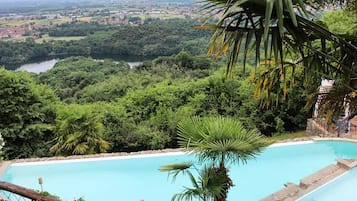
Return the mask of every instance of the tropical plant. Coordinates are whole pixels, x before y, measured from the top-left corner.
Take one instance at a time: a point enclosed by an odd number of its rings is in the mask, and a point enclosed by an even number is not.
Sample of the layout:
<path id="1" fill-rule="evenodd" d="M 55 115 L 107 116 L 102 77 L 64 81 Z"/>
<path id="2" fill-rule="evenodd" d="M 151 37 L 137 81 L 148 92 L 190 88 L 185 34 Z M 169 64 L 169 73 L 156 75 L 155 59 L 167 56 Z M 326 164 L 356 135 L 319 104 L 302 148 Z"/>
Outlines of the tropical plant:
<path id="1" fill-rule="evenodd" d="M 197 156 L 199 161 L 204 164 L 203 168 L 199 170 L 191 163 L 176 164 L 164 166 L 159 169 L 162 171 L 168 171 L 177 176 L 180 172 L 188 174 L 194 187 L 188 188 L 182 193 L 174 195 L 173 200 L 191 200 L 195 197 L 205 201 L 209 200 L 220 201 L 226 201 L 229 189 L 233 186 L 233 182 L 228 174 L 229 170 L 228 164 L 245 163 L 250 159 L 254 158 L 259 153 L 260 153 L 267 144 L 260 134 L 255 130 L 246 130 L 239 121 L 231 118 L 221 117 L 209 117 L 205 118 L 195 117 L 191 118 L 182 120 L 178 125 L 178 133 L 179 145 L 188 152 Z M 190 168 L 195 168 L 199 174 L 196 180 L 190 170 Z"/>
<path id="2" fill-rule="evenodd" d="M 347 37 L 332 33 L 317 20 L 312 20 L 314 17 L 306 7 L 312 8 L 314 12 L 329 5 L 346 5 L 350 9 L 356 9 L 356 0 L 333 1 L 314 0 L 316 1 L 299 0 L 204 0 L 203 10 L 211 17 L 220 16 L 216 24 L 199 26 L 199 28 L 215 30 L 208 53 L 212 54 L 216 57 L 228 53 L 228 58 L 227 72 L 230 72 L 237 62 L 240 54 L 242 54 L 243 70 L 248 57 L 254 50 L 256 65 L 264 64 L 265 68 L 257 70 L 256 77 L 257 87 L 265 98 L 269 99 L 271 91 L 283 89 L 285 97 L 289 82 L 290 86 L 294 84 L 296 76 L 301 76 L 305 78 L 305 83 L 314 83 L 322 77 L 333 79 L 340 79 L 343 86 L 351 89 L 350 80 L 357 76 L 357 37 Z M 296 74 L 297 69 L 303 72 Z M 260 49 L 264 50 L 262 55 Z"/>
<path id="3" fill-rule="evenodd" d="M 161 167 L 160 171 L 170 171 L 170 173 L 173 177 L 173 181 L 180 173 L 186 174 L 189 176 L 191 183 L 193 187 L 189 188 L 187 186 L 183 192 L 175 194 L 172 198 L 172 200 L 193 200 L 193 198 L 198 198 L 199 200 L 206 201 L 215 200 L 213 199 L 220 196 L 224 190 L 223 188 L 226 184 L 226 179 L 225 175 L 218 174 L 212 166 L 205 165 L 202 169 L 197 168 L 194 164 L 190 163 L 184 163 L 180 164 L 174 164 Z M 195 170 L 195 172 L 191 172 L 191 170 Z M 229 183 L 231 184 L 231 180 Z"/>
<path id="4" fill-rule="evenodd" d="M 102 138 L 103 130 L 103 125 L 99 120 L 97 115 L 83 107 L 74 107 L 67 106 L 59 109 L 59 116 L 56 121 L 56 125 L 55 132 L 56 137 L 54 140 L 55 144 L 49 150 L 57 155 L 73 155 L 92 154 L 106 152 L 109 148 L 109 143 Z"/>
<path id="5" fill-rule="evenodd" d="M 334 10 L 330 11 L 324 12 L 321 19 L 323 23 L 327 25 L 328 29 L 332 32 L 341 35 L 352 35 L 357 34 L 357 22 L 356 13 L 354 14 L 347 12 L 343 10 Z"/>
<path id="6" fill-rule="evenodd" d="M 305 7 L 309 6 L 316 9 L 322 8 L 327 5 L 327 1 L 280 0 L 205 0 L 206 4 L 204 5 L 202 10 L 207 12 L 209 17 L 216 16 L 216 14 L 223 14 L 215 25 L 210 25 L 196 26 L 199 28 L 215 29 L 209 51 L 217 57 L 229 51 L 228 71 L 236 64 L 240 51 L 243 50 L 243 65 L 245 65 L 246 58 L 251 48 L 255 47 L 257 65 L 261 59 L 270 60 L 274 59 L 274 64 L 278 65 L 290 64 L 283 60 L 284 55 L 284 51 L 291 49 L 301 54 L 303 59 L 308 58 L 316 54 L 330 59 L 324 50 L 327 39 L 334 42 L 345 50 L 355 50 L 356 46 L 349 44 L 346 39 L 330 32 L 324 27 L 317 22 L 310 20 L 313 16 Z M 310 42 L 320 38 L 321 42 L 320 50 Z M 264 50 L 264 58 L 260 54 L 260 50 L 261 46 Z M 308 51 L 307 54 L 303 51 Z"/>

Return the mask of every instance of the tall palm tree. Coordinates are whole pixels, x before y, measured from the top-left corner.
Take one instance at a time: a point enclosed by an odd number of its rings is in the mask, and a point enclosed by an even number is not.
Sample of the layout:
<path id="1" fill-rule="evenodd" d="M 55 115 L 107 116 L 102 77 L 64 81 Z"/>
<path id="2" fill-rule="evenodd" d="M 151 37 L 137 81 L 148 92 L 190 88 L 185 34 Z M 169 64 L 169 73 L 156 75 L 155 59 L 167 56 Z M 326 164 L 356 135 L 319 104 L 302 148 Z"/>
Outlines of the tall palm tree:
<path id="1" fill-rule="evenodd" d="M 246 130 L 239 121 L 230 118 L 220 117 L 213 117 L 205 118 L 193 117 L 182 121 L 178 125 L 178 135 L 179 145 L 188 152 L 197 156 L 199 161 L 205 163 L 204 168 L 199 171 L 199 180 L 202 185 L 197 185 L 196 181 L 192 179 L 192 173 L 190 176 L 191 180 L 195 187 L 194 190 L 190 189 L 181 194 L 174 196 L 173 199 L 182 200 L 189 200 L 193 197 L 198 197 L 203 200 L 226 201 L 229 189 L 234 185 L 228 174 L 229 171 L 228 164 L 244 163 L 253 158 L 262 151 L 267 144 L 263 137 L 255 130 Z M 194 167 L 193 164 L 187 164 L 175 164 L 161 167 L 160 171 L 171 171 L 175 176 L 180 172 L 187 172 L 190 168 Z M 214 190 L 207 190 L 208 189 L 216 189 Z"/>
<path id="2" fill-rule="evenodd" d="M 266 100 L 270 98 L 270 93 L 275 89 L 282 89 L 284 96 L 289 83 L 294 84 L 297 70 L 303 71 L 298 76 L 304 77 L 305 82 L 309 83 L 322 77 L 341 80 L 340 82 L 344 87 L 352 89 L 350 81 L 357 77 L 357 37 L 347 37 L 332 33 L 317 20 L 312 20 L 313 16 L 307 8 L 318 10 L 329 5 L 346 6 L 350 9 L 357 11 L 357 0 L 351 0 L 203 0 L 204 4 L 201 10 L 213 19 L 218 16 L 219 20 L 213 25 L 202 25 L 197 28 L 213 29 L 209 53 L 217 57 L 228 53 L 227 73 L 237 64 L 239 54 L 242 55 L 243 70 L 245 67 L 246 59 L 253 51 L 257 66 L 264 63 L 264 68 L 258 69 L 256 75 L 258 94 L 265 95 Z M 344 101 L 343 95 L 339 100 Z M 260 49 L 264 50 L 262 55 Z"/>

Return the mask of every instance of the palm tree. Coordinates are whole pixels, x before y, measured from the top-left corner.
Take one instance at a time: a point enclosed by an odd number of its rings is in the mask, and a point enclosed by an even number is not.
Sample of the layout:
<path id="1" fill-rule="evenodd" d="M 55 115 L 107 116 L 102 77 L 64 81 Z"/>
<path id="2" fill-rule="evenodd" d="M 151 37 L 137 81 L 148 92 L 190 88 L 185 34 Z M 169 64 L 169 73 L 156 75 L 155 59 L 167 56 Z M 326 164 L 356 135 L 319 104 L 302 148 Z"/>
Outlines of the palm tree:
<path id="1" fill-rule="evenodd" d="M 225 175 L 220 175 L 216 174 L 215 168 L 213 166 L 209 166 L 205 165 L 201 170 L 197 168 L 194 164 L 190 163 L 184 163 L 180 164 L 174 164 L 161 167 L 159 171 L 169 171 L 173 176 L 173 180 L 177 177 L 179 173 L 187 174 L 189 176 L 191 183 L 193 187 L 190 188 L 186 186 L 183 192 L 175 194 L 172 198 L 172 200 L 192 200 L 196 198 L 203 201 L 213 201 L 217 197 L 221 195 L 224 190 L 223 188 L 226 184 L 226 179 Z M 191 170 L 195 170 L 197 175 L 197 179 L 194 173 L 191 172 Z"/>
<path id="2" fill-rule="evenodd" d="M 102 138 L 103 130 L 103 125 L 99 121 L 96 115 L 85 110 L 70 111 L 72 109 L 68 109 L 63 115 L 60 120 L 57 120 L 57 124 L 55 129 L 55 133 L 57 137 L 54 140 L 55 144 L 49 150 L 57 155 L 71 155 L 92 154 L 106 152 L 109 148 L 109 143 Z"/>
<path id="3" fill-rule="evenodd" d="M 243 66 L 247 55 L 252 46 L 255 47 L 255 57 L 258 65 L 261 58 L 268 60 L 275 59 L 275 64 L 283 65 L 284 49 L 293 50 L 301 54 L 303 58 L 308 58 L 316 54 L 324 57 L 327 59 L 337 59 L 329 57 L 325 51 L 326 45 L 326 40 L 333 42 L 344 50 L 356 50 L 356 45 L 350 44 L 347 38 L 343 38 L 330 32 L 323 26 L 319 22 L 315 22 L 310 19 L 314 16 L 305 8 L 308 7 L 318 9 L 323 7 L 334 1 L 317 0 L 313 1 L 307 0 L 208 0 L 204 0 L 205 4 L 202 9 L 209 17 L 216 17 L 217 14 L 221 15 L 215 25 L 206 25 L 198 26 L 198 28 L 209 29 L 214 29 L 215 31 L 213 35 L 209 53 L 219 56 L 229 51 L 229 55 L 228 70 L 237 62 L 239 52 L 243 49 Z M 316 39 L 321 40 L 321 44 L 319 48 L 312 44 Z M 259 50 L 261 47 L 265 50 L 263 58 Z M 351 1 L 350 5 L 356 5 L 355 1 Z"/>
<path id="4" fill-rule="evenodd" d="M 302 77 L 307 84 L 322 77 L 338 80 L 341 85 L 352 90 L 350 81 L 357 76 L 357 37 L 343 36 L 332 33 L 316 19 L 312 20 L 314 16 L 306 8 L 308 7 L 316 11 L 329 5 L 346 6 L 352 10 L 357 11 L 357 0 L 236 0 L 203 0 L 204 4 L 201 10 L 213 19 L 218 16 L 219 20 L 213 25 L 202 25 L 197 28 L 214 29 L 208 53 L 217 57 L 228 53 L 227 73 L 231 72 L 232 68 L 236 65 L 240 54 L 242 55 L 243 70 L 245 67 L 246 59 L 253 51 L 257 67 L 264 63 L 264 67 L 257 70 L 255 78 L 258 94 L 269 100 L 271 92 L 275 89 L 282 90 L 285 98 L 287 87 L 293 85 L 297 76 Z M 344 95 L 339 98 L 340 103 L 344 101 Z M 302 71 L 298 75 L 296 71 Z M 260 49 L 264 50 L 262 55 Z"/>
<path id="5" fill-rule="evenodd" d="M 199 174 L 198 183 L 190 172 L 188 175 L 194 185 L 193 189 L 188 188 L 183 193 L 174 195 L 173 200 L 189 200 L 196 196 L 202 200 L 226 201 L 229 189 L 234 185 L 228 174 L 229 170 L 228 165 L 238 163 L 245 163 L 250 159 L 254 158 L 259 153 L 260 153 L 267 144 L 257 130 L 246 130 L 239 121 L 230 118 L 220 117 L 213 117 L 205 118 L 194 117 L 181 121 L 178 125 L 178 138 L 180 147 L 185 148 L 186 151 L 197 156 L 199 161 L 205 163 L 203 170 L 198 170 L 192 163 L 176 164 L 161 167 L 160 171 L 168 171 L 174 174 L 174 178 L 179 172 L 188 173 L 191 168 L 196 169 Z"/>

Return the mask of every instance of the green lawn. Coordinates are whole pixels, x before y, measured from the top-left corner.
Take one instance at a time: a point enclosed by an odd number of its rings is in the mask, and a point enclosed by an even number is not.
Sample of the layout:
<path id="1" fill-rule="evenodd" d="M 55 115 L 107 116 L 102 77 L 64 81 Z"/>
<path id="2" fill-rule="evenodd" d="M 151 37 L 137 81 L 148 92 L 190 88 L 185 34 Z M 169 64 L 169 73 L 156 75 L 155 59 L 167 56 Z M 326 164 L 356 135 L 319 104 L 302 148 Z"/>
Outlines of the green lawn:
<path id="1" fill-rule="evenodd" d="M 299 138 L 308 137 L 305 130 L 304 131 L 300 131 L 292 133 L 287 133 L 271 136 L 273 137 L 267 137 L 267 141 L 270 143 L 274 143 L 280 141 L 286 140 Z"/>

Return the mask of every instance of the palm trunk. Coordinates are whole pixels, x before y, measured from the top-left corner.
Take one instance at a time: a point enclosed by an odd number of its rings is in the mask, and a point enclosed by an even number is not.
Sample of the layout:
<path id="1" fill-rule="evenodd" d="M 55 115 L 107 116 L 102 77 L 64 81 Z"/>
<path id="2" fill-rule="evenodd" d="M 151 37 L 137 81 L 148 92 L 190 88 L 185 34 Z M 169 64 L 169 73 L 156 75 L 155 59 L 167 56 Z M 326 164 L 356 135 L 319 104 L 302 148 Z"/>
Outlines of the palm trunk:
<path id="1" fill-rule="evenodd" d="M 233 187 L 233 183 L 228 174 L 228 169 L 225 167 L 224 160 L 221 160 L 221 161 L 218 168 L 215 168 L 216 174 L 217 175 L 220 177 L 224 177 L 225 179 L 225 183 L 223 187 L 222 188 L 222 193 L 214 198 L 214 201 L 226 201 L 227 199 L 228 192 L 231 187 Z"/>

